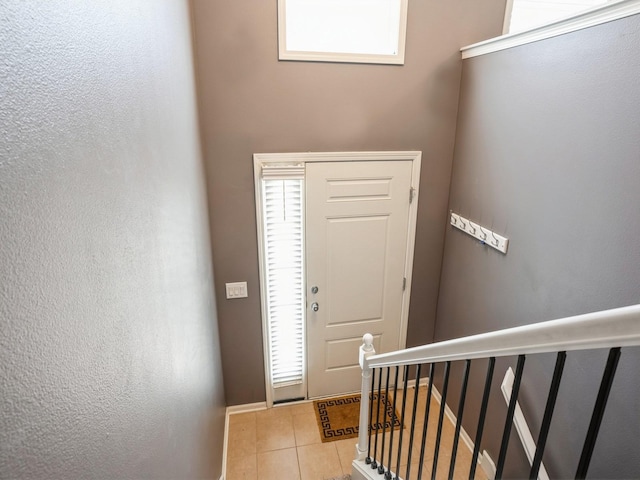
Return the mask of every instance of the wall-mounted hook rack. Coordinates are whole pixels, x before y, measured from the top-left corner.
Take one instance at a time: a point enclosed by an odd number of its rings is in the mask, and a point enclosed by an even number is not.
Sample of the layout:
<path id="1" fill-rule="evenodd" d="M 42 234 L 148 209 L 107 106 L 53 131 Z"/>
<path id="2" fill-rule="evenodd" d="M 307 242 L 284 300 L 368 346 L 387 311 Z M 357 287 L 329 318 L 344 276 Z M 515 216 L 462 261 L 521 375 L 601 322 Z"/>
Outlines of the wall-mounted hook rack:
<path id="1" fill-rule="evenodd" d="M 505 254 L 506 254 L 509 240 L 505 237 L 498 234 L 451 211 L 450 224 L 480 241 L 481 243 L 491 247 Z"/>

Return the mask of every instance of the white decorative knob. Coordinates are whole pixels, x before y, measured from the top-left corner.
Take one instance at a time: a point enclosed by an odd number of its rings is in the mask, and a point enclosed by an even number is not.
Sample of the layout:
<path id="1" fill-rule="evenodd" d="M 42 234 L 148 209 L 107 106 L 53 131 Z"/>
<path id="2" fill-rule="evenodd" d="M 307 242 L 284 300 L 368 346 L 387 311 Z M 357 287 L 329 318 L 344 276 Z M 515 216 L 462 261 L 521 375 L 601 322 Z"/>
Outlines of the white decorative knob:
<path id="1" fill-rule="evenodd" d="M 369 351 L 373 349 L 373 335 L 369 333 L 367 333 L 363 335 L 364 350 Z"/>

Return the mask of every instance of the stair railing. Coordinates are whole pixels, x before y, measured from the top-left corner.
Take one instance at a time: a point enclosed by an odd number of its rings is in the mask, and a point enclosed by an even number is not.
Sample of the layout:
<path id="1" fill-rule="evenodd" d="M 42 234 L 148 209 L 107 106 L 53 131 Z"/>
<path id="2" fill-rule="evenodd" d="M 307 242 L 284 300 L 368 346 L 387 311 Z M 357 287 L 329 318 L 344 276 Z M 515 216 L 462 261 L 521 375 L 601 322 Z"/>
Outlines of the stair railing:
<path id="1" fill-rule="evenodd" d="M 448 475 L 449 479 L 460 476 L 460 472 L 455 472 L 457 451 L 460 434 L 471 362 L 478 359 L 488 359 L 485 382 L 468 478 L 475 478 L 495 364 L 496 357 L 514 356 L 518 358 L 511 396 L 508 406 L 496 469 L 495 478 L 502 478 L 518 395 L 527 354 L 556 353 L 556 362 L 529 477 L 537 480 L 561 380 L 567 352 L 579 350 L 610 349 L 575 475 L 575 479 L 585 479 L 621 353 L 621 347 L 640 346 L 640 305 L 634 305 L 445 341 L 384 354 L 375 354 L 372 334 L 364 335 L 360 353 L 360 364 L 362 368 L 362 385 L 359 434 L 352 474 L 354 479 L 410 480 L 412 464 L 418 463 L 417 480 L 422 478 L 433 384 L 434 372 L 438 365 L 444 363 L 443 381 L 434 449 L 430 475 L 432 479 L 436 478 L 449 381 L 451 361 L 465 361 Z M 420 425 L 416 425 L 416 413 L 420 380 L 429 368 L 424 419 L 421 434 L 420 451 L 414 460 L 414 436 L 420 434 Z M 410 366 L 415 368 L 415 388 L 411 413 L 407 407 Z M 396 402 L 400 369 L 404 379 L 404 391 L 401 402 Z M 398 430 L 397 450 L 394 440 L 394 422 L 407 426 Z M 407 453 L 403 452 L 403 436 L 409 434 Z M 393 401 L 389 400 L 389 387 L 393 389 Z"/>

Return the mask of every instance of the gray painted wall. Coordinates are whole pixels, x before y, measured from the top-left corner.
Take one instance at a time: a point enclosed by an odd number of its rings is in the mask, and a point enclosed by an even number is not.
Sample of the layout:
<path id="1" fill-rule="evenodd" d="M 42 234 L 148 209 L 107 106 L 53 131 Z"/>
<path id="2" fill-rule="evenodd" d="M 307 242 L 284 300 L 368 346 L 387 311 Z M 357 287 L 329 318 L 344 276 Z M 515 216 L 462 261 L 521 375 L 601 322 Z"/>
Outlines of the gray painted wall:
<path id="1" fill-rule="evenodd" d="M 0 478 L 218 478 L 221 471 L 224 404 L 217 331 L 205 189 L 198 137 L 188 3 L 181 1 L 40 2 L 13 0 L 0 3 L 0 355 Z"/>
<path id="2" fill-rule="evenodd" d="M 214 265 L 218 279 L 217 294 L 227 403 L 238 404 L 265 401 L 265 397 L 252 157 L 252 153 L 306 151 L 419 150 L 423 152 L 421 187 L 408 337 L 410 346 L 432 341 L 441 262 L 462 61 L 458 50 L 462 46 L 501 34 L 505 0 L 410 0 L 406 60 L 405 66 L 390 66 L 277 61 L 277 1 L 248 0 L 221 1 L 194 0 L 201 129 L 208 177 Z M 249 293 L 248 299 L 225 300 L 224 283 L 247 280 Z"/>
<path id="3" fill-rule="evenodd" d="M 589 29 L 464 61 L 459 117 L 449 208 L 510 238 L 509 253 L 505 256 L 483 246 L 458 230 L 447 228 L 435 337 L 440 340 L 640 302 L 640 187 L 640 88 L 640 18 L 636 16 Z M 591 478 L 640 478 L 640 454 L 636 445 L 640 434 L 640 382 L 636 379 L 640 357 L 639 349 L 625 349 L 590 471 Z M 573 477 L 607 352 L 570 354 L 544 463 L 554 478 Z M 551 356 L 532 356 L 527 360 L 521 402 L 537 436 L 554 362 Z M 485 446 L 496 460 L 506 407 L 498 388 L 510 359 L 498 364 Z M 485 365 L 477 364 L 466 416 L 466 430 L 474 433 Z M 507 474 L 513 477 L 525 477 L 524 458 L 518 440 L 511 443 Z M 457 405 L 457 381 L 449 405 Z"/>

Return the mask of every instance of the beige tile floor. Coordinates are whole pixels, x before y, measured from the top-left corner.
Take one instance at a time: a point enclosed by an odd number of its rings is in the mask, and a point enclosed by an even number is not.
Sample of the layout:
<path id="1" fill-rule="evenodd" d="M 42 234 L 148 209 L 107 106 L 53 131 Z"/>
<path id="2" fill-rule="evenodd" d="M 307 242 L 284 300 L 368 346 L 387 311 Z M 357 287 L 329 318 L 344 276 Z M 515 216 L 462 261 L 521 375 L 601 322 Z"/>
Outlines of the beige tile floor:
<path id="1" fill-rule="evenodd" d="M 285 478 L 293 480 L 324 480 L 351 473 L 351 464 L 354 457 L 356 439 L 351 439 L 322 443 L 320 437 L 312 402 L 278 406 L 271 409 L 254 412 L 229 415 L 226 480 L 272 480 L 276 478 Z M 438 411 L 439 403 L 432 401 L 427 432 L 427 445 L 421 478 L 431 478 Z M 443 435 L 438 458 L 437 478 L 447 478 L 455 426 L 447 420 L 443 427 Z M 458 449 L 454 478 L 467 478 L 472 454 L 461 440 Z M 417 423 L 420 427 L 414 435 L 412 458 L 417 458 L 420 451 L 426 394 L 422 388 L 419 393 Z M 409 428 L 404 428 L 402 452 L 407 452 L 409 444 Z M 411 479 L 418 479 L 419 465 L 413 463 L 409 466 Z M 414 389 L 409 389 L 406 411 L 411 413 Z M 399 472 L 402 478 L 406 476 L 406 459 Z M 394 450 L 397 451 L 399 434 L 394 434 Z M 478 467 L 475 479 L 486 479 Z M 378 446 L 380 451 L 381 441 Z"/>

